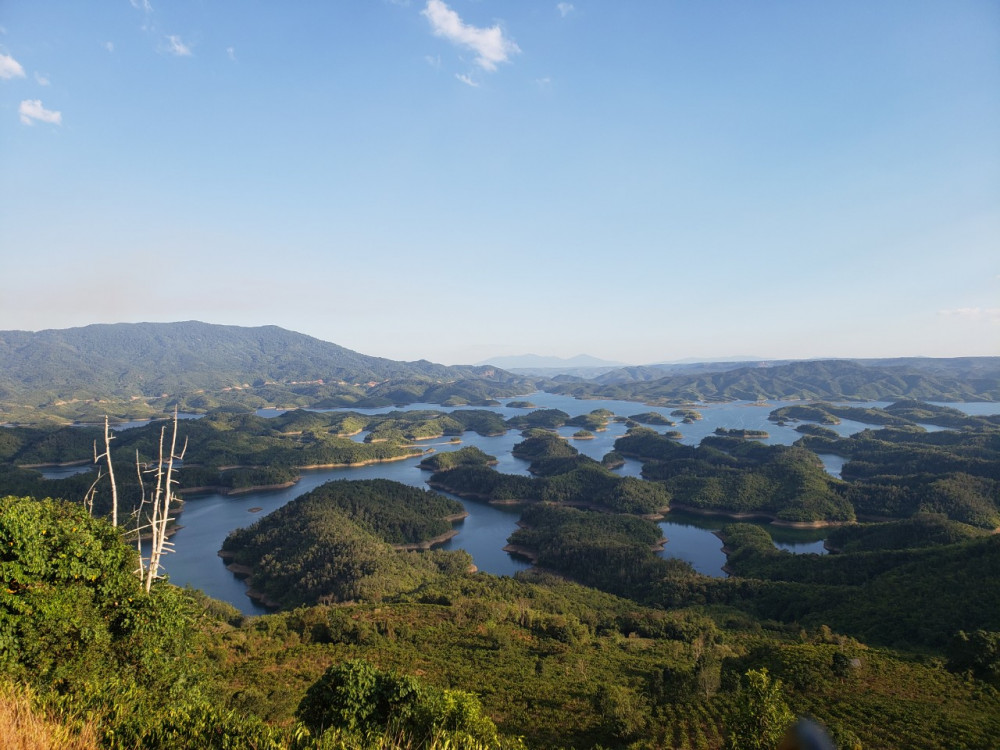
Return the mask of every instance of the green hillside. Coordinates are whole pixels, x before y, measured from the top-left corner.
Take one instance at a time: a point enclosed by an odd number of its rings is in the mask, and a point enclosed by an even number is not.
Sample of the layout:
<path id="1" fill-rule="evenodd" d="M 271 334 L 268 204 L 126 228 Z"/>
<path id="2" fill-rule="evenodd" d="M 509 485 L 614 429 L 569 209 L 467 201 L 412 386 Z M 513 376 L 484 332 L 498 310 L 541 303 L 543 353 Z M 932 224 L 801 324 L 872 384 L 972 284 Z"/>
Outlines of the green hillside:
<path id="1" fill-rule="evenodd" d="M 267 748 L 278 750 L 555 748 L 730 749 L 764 747 L 739 736 L 739 726 L 771 709 L 783 717 L 810 715 L 828 728 L 839 750 L 859 748 L 991 748 L 1000 729 L 1000 696 L 995 687 L 997 634 L 981 628 L 959 635 L 946 655 L 908 652 L 909 619 L 899 619 L 894 647 L 872 646 L 829 627 L 763 619 L 752 610 L 777 604 L 776 581 L 711 582 L 681 567 L 655 572 L 683 592 L 671 606 L 642 604 L 537 571 L 509 579 L 454 570 L 444 575 L 414 575 L 427 565 L 416 552 L 396 559 L 394 588 L 371 601 L 302 607 L 247 619 L 227 605 L 159 580 L 147 594 L 134 574 L 135 553 L 105 521 L 89 517 L 79 505 L 23 498 L 1 498 L 0 508 L 0 729 L 19 700 L 21 716 L 34 711 L 58 729 L 91 737 L 88 748 Z M 830 601 L 828 614 L 889 622 L 943 602 L 920 602 L 920 589 L 942 584 L 929 557 L 904 569 L 915 585 L 895 596 L 880 615 L 867 610 L 897 582 L 892 571 L 877 578 L 849 610 Z M 284 531 L 290 537 L 332 528 L 337 512 L 304 515 Z M 980 551 L 962 543 L 943 550 L 949 583 Z M 579 540 L 602 535 L 602 524 L 575 511 L 559 512 L 578 527 Z M 355 526 L 343 526 L 378 559 L 394 555 L 370 535 L 362 543 Z M 749 677 L 768 686 L 769 703 L 758 704 L 744 686 Z M 727 588 L 735 605 L 706 605 L 703 592 Z M 995 565 L 971 584 L 995 590 Z M 638 519 L 620 518 L 622 551 Z M 830 587 L 785 583 L 812 598 Z M 274 567 L 293 560 L 275 546 Z M 987 613 L 991 600 L 984 600 L 981 625 L 994 625 Z M 755 586 L 763 601 L 746 596 Z"/>
<path id="2" fill-rule="evenodd" d="M 527 392 L 526 380 L 493 367 L 445 366 L 426 361 L 404 362 L 368 356 L 325 341 L 274 326 L 252 328 L 191 322 L 98 325 L 36 332 L 0 331 L 0 419 L 33 423 L 43 418 L 88 419 L 108 414 L 139 419 L 164 412 L 176 404 L 183 410 L 198 411 L 234 402 L 250 407 L 285 406 L 378 405 L 419 401 L 466 403 Z"/>
<path id="3" fill-rule="evenodd" d="M 844 360 L 806 361 L 770 366 L 753 366 L 721 371 L 672 375 L 642 382 L 600 383 L 589 382 L 551 383 L 546 386 L 547 390 L 582 397 L 625 399 L 655 404 L 679 402 L 774 399 L 833 400 L 854 401 L 912 399 L 935 401 L 1000 401 L 1000 357 L 955 359 L 948 367 L 933 359 L 882 360 L 876 365 Z"/>

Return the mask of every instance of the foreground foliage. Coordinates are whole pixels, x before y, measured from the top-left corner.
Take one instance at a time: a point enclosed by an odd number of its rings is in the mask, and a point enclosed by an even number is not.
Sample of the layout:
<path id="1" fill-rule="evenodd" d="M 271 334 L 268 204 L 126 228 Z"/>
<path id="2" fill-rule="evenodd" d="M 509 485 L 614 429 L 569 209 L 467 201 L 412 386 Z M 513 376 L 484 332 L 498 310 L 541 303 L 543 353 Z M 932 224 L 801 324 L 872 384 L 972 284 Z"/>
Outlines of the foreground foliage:
<path id="1" fill-rule="evenodd" d="M 876 649 L 822 627 L 808 630 L 758 619 L 731 606 L 653 608 L 540 573 L 509 579 L 478 574 L 436 578 L 379 603 L 304 607 L 264 617 L 244 618 L 227 605 L 159 582 L 148 595 L 129 580 L 133 554 L 110 527 L 63 503 L 10 497 L 2 502 L 3 547 L 0 551 L 5 642 L 0 669 L 4 680 L 31 688 L 32 709 L 74 732 L 93 731 L 97 746 L 115 748 L 197 747 L 224 748 L 476 748 L 516 746 L 520 735 L 528 747 L 633 747 L 720 748 L 737 737 L 746 705 L 738 686 L 748 671 L 765 669 L 785 686 L 781 697 L 795 715 L 811 714 L 828 727 L 843 747 L 989 748 L 1000 731 L 1000 694 L 977 676 L 982 660 L 969 663 L 969 654 L 993 648 L 994 636 L 970 631 L 964 649 L 955 647 L 953 675 L 936 659 L 914 659 L 894 651 Z M 77 622 L 71 633 L 57 621 Z M 46 667 L 42 654 L 58 654 Z"/>
<path id="2" fill-rule="evenodd" d="M 319 735 L 331 728 L 338 732 L 338 737 L 347 738 L 361 746 L 385 734 L 396 738 L 415 748 L 425 748 L 446 734 L 456 749 L 500 745 L 500 739 L 495 724 L 483 712 L 483 708 L 475 696 L 465 691 L 441 689 L 426 685 L 414 678 L 380 670 L 363 660 L 352 660 L 329 668 L 310 686 L 298 707 L 295 715 L 312 733 Z M 517 742 L 503 743 L 513 748 L 521 745 Z"/>
<path id="3" fill-rule="evenodd" d="M 36 692 L 27 686 L 6 681 L 0 681 L 0 738 L 3 738 L 5 750 L 97 750 L 97 733 L 93 724 L 80 719 L 69 718 L 57 711 L 41 707 Z"/>

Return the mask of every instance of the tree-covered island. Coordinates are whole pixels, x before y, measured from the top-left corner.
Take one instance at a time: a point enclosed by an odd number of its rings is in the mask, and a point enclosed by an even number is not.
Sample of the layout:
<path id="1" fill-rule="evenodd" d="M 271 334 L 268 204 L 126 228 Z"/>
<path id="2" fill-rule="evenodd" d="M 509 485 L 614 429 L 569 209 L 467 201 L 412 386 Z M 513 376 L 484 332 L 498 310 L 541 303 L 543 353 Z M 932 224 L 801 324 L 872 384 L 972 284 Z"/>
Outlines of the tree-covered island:
<path id="1" fill-rule="evenodd" d="M 225 541 L 219 554 L 239 571 L 247 572 L 251 594 L 272 607 L 289 607 L 314 602 L 379 601 L 399 591 L 408 591 L 437 576 L 467 573 L 473 563 L 466 552 L 437 552 L 425 554 L 406 550 L 427 549 L 454 536 L 451 522 L 467 516 L 461 504 L 438 494 L 387 480 L 331 481 L 289 503 L 249 527 L 232 532 Z"/>
<path id="2" fill-rule="evenodd" d="M 159 579 L 148 594 L 133 574 L 136 552 L 103 518 L 107 506 L 100 493 L 91 516 L 79 502 L 94 474 L 47 481 L 26 465 L 89 461 L 104 430 L 12 428 L 0 431 L 1 481 L 31 490 L 0 501 L 0 719 L 16 708 L 67 740 L 94 737 L 85 748 L 155 748 L 163 746 L 293 748 L 514 748 L 623 747 L 733 748 L 762 707 L 748 698 L 748 686 L 765 686 L 785 717 L 809 715 L 826 727 L 838 748 L 990 748 L 1000 731 L 1000 547 L 997 543 L 1000 427 L 988 418 L 962 418 L 919 403 L 884 409 L 907 422 L 843 437 L 814 424 L 793 446 L 773 446 L 730 436 L 711 436 L 692 447 L 645 427 L 632 427 L 598 463 L 550 430 L 574 417 L 548 413 L 526 425 L 515 452 L 530 462 L 531 476 L 507 475 L 493 469 L 495 458 L 476 448 L 428 454 L 412 445 L 423 436 L 512 428 L 472 409 L 385 414 L 290 412 L 269 420 L 244 410 L 222 409 L 178 426 L 189 447 L 178 473 L 184 483 L 291 476 L 306 462 L 422 456 L 432 484 L 472 499 L 525 503 L 509 546 L 536 564 L 512 580 L 473 572 L 468 554 L 423 549 L 448 536 L 462 505 L 439 495 L 385 480 L 330 482 L 227 537 L 223 553 L 277 613 L 255 618 Z M 746 513 L 794 523 L 830 523 L 828 556 L 780 552 L 762 526 L 738 523 L 722 528 L 730 578 L 711 578 L 664 554 L 657 514 L 681 506 L 734 515 Z M 111 454 L 122 467 L 155 460 L 159 424 L 116 433 Z M 843 481 L 827 475 L 814 452 L 844 455 Z M 615 474 L 625 456 L 643 462 L 643 480 Z M 363 444 L 345 436 L 377 433 L 386 439 Z M 944 430 L 925 432 L 932 419 L 952 421 Z M 122 504 L 128 508 L 129 480 L 121 476 Z M 65 501 L 39 499 L 58 490 Z"/>

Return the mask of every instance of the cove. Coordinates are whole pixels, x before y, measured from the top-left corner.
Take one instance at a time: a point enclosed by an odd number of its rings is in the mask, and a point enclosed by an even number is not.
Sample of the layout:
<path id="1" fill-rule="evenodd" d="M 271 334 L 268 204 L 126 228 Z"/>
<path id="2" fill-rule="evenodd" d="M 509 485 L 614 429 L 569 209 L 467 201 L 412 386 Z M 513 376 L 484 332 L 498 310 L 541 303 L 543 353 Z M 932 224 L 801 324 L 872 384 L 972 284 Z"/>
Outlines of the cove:
<path id="1" fill-rule="evenodd" d="M 266 611 L 246 596 L 246 585 L 227 570 L 217 554 L 228 532 L 245 526 L 325 482 L 334 480 L 384 478 L 423 488 L 429 474 L 418 468 L 416 458 L 361 467 L 304 471 L 298 484 L 281 490 L 226 496 L 215 494 L 187 497 L 178 521 L 181 527 L 172 539 L 176 550 L 164 558 L 165 570 L 173 583 L 201 589 L 211 596 L 229 602 L 248 615 Z M 670 414 L 674 407 L 651 407 L 640 403 L 607 399 L 581 400 L 566 396 L 541 392 L 503 401 L 500 406 L 486 407 L 506 418 L 531 411 L 506 405 L 509 401 L 529 399 L 539 408 L 559 408 L 574 417 L 603 407 L 624 418 L 642 412 L 655 412 L 677 423 L 668 429 L 680 431 L 683 443 L 695 445 L 719 427 L 765 430 L 770 434 L 765 443 L 790 445 L 801 436 L 792 425 L 777 425 L 766 419 L 773 409 L 796 402 L 784 401 L 705 404 L 694 406 L 703 418 L 685 425 Z M 511 576 L 530 564 L 503 551 L 507 539 L 516 529 L 520 510 L 457 498 L 470 515 L 454 527 L 459 533 L 443 545 L 442 549 L 463 549 L 470 553 L 478 569 L 491 574 Z M 722 577 L 725 560 L 720 539 L 712 533 L 732 521 L 722 516 L 701 516 L 671 511 L 659 525 L 667 542 L 660 554 L 685 560 L 703 574 Z M 448 452 L 471 444 L 498 458 L 497 471 L 528 476 L 528 463 L 511 455 L 512 447 L 523 439 L 518 431 L 510 430 L 502 436 L 486 437 L 468 431 L 457 444 L 441 438 L 418 442 L 419 447 Z M 823 553 L 823 529 L 795 530 L 762 524 L 779 548 L 798 553 Z M 592 440 L 573 440 L 574 427 L 563 427 L 558 430 L 579 452 L 598 460 L 613 449 L 614 441 L 626 433 L 625 423 L 611 421 L 606 430 L 595 432 Z M 403 410 L 431 409 L 447 412 L 458 410 L 431 404 L 414 404 L 404 407 L 322 410 L 372 414 Z M 869 425 L 844 420 L 831 428 L 845 436 L 864 429 Z M 628 459 L 618 474 L 641 477 L 641 462 Z M 839 473 L 838 457 L 823 456 L 824 464 L 831 473 Z M 279 409 L 259 410 L 260 416 L 273 417 L 284 412 Z M 868 406 L 885 405 L 889 402 L 867 402 Z M 353 439 L 364 440 L 363 432 Z"/>

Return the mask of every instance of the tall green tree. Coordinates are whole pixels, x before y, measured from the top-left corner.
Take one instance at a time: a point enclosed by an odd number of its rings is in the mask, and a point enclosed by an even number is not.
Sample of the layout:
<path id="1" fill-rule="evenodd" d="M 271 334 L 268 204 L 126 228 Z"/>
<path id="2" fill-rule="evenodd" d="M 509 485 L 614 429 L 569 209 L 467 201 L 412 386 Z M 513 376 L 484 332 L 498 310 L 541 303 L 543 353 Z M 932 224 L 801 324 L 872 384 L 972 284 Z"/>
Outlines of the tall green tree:
<path id="1" fill-rule="evenodd" d="M 749 670 L 743 677 L 740 690 L 736 696 L 735 707 L 725 746 L 727 750 L 775 750 L 784 735 L 795 719 L 783 697 L 781 680 L 772 680 L 766 667 L 759 670 Z"/>

